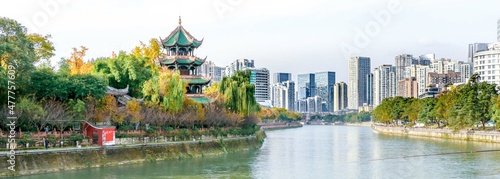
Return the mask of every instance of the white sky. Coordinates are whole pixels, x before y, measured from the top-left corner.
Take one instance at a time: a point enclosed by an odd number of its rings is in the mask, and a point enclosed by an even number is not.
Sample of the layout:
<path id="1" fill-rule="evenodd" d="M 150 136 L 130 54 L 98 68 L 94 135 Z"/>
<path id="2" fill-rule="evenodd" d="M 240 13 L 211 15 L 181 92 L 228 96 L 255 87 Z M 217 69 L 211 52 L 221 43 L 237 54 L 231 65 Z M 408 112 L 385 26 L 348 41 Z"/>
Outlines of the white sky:
<path id="1" fill-rule="evenodd" d="M 500 15 L 500 1 L 496 0 L 342 0 L 144 0 L 140 1 L 124 0 L 110 0 L 106 1 L 90 0 L 24 0 L 14 1 L 0 0 L 0 15 L 17 20 L 27 26 L 30 32 L 51 34 L 56 48 L 56 55 L 52 60 L 54 64 L 61 58 L 69 56 L 72 47 L 85 46 L 89 48 L 87 59 L 111 55 L 112 51 L 129 51 L 141 41 L 147 42 L 151 38 L 166 37 L 177 25 L 178 16 L 182 15 L 183 25 L 196 38 L 206 40 L 196 53 L 201 57 L 207 56 L 219 66 L 225 66 L 236 59 L 241 58 L 254 59 L 257 67 L 266 67 L 273 72 L 291 72 L 295 81 L 297 74 L 324 71 L 336 71 L 337 81 L 347 81 L 347 60 L 341 48 L 342 44 L 348 44 L 357 48 L 355 55 L 372 57 L 372 69 L 381 64 L 394 64 L 394 57 L 399 54 L 408 53 L 416 56 L 428 53 L 435 53 L 437 57 L 442 57 L 467 61 L 467 44 L 477 42 L 492 42 L 496 40 L 496 23 Z M 353 40 L 358 34 L 356 29 L 363 31 L 367 25 L 381 25 L 372 14 L 382 12 L 388 12 L 388 4 L 400 2 L 400 11 L 390 15 L 390 20 L 374 35 L 369 38 L 369 43 L 355 45 Z"/>

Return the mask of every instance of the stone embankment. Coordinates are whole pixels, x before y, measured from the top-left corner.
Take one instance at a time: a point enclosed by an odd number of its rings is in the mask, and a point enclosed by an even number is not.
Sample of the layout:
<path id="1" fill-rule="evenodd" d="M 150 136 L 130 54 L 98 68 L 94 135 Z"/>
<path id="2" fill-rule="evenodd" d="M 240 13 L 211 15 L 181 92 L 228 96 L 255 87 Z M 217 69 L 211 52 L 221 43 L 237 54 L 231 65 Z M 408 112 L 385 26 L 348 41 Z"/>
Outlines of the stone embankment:
<path id="1" fill-rule="evenodd" d="M 261 123 L 258 125 L 262 127 L 260 128 L 264 130 L 281 129 L 294 128 L 302 127 L 304 126 L 300 123 L 296 122 L 289 123 L 285 122 L 282 122 L 278 123 Z"/>
<path id="2" fill-rule="evenodd" d="M 15 157 L 15 171 L 6 169 L 11 166 L 6 160 L 0 163 L 0 177 L 8 177 L 25 175 L 72 170 L 95 167 L 101 167 L 146 162 L 153 162 L 161 160 L 200 157 L 211 155 L 216 155 L 246 150 L 254 150 L 260 148 L 266 136 L 264 131 L 258 131 L 254 136 L 246 137 L 192 141 L 142 144 L 113 146 L 64 149 L 35 150 L 23 151 L 17 151 Z M 0 157 L 8 158 L 7 152 L 1 152 Z"/>
<path id="3" fill-rule="evenodd" d="M 385 134 L 404 135 L 426 137 L 438 138 L 459 140 L 474 141 L 485 142 L 500 143 L 500 132 L 492 131 L 491 132 L 487 131 L 465 131 L 453 132 L 452 130 L 444 129 L 437 129 L 415 128 L 393 127 L 388 127 L 382 126 L 372 125 L 372 129 L 378 132 Z"/>

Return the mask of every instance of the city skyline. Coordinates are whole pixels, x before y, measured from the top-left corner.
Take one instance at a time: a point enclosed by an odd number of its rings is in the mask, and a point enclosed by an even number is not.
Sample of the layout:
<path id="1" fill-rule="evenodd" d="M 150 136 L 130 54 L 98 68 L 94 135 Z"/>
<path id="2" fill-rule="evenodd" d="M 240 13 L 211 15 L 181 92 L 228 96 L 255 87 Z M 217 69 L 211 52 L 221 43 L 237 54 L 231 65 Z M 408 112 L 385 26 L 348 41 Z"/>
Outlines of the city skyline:
<path id="1" fill-rule="evenodd" d="M 29 31 L 44 34 L 51 34 L 56 48 L 56 56 L 51 59 L 53 65 L 63 57 L 69 57 L 72 47 L 85 46 L 89 48 L 87 59 L 110 56 L 112 52 L 129 51 L 141 41 L 146 42 L 151 38 L 159 38 L 157 34 L 167 34 L 180 15 L 183 17 L 183 24 L 192 33 L 205 38 L 207 45 L 198 51 L 196 55 L 205 57 L 222 67 L 239 58 L 253 59 L 258 63 L 266 63 L 265 67 L 273 73 L 282 71 L 294 74 L 292 78 L 297 79 L 295 75 L 312 71 L 337 71 L 337 81 L 347 81 L 347 59 L 341 48 L 343 43 L 352 45 L 357 32 L 373 22 L 377 23 L 376 13 L 387 12 L 389 3 L 399 3 L 401 8 L 391 15 L 389 23 L 381 28 L 380 33 L 370 36 L 368 45 L 357 46 L 353 56 L 366 56 L 372 58 L 372 66 L 392 63 L 396 54 L 412 54 L 416 55 L 435 53 L 439 57 L 450 58 L 454 60 L 467 61 L 467 52 L 468 44 L 479 42 L 489 43 L 496 40 L 498 18 L 500 14 L 496 9 L 498 2 L 492 0 L 479 3 L 469 2 L 455 3 L 449 0 L 412 2 L 408 1 L 361 1 L 351 2 L 318 0 L 290 2 L 280 1 L 267 2 L 263 1 L 247 1 L 231 4 L 225 1 L 161 1 L 127 2 L 113 1 L 101 2 L 95 7 L 90 3 L 79 1 L 61 1 L 51 0 L 44 2 L 9 2 L 7 6 L 0 7 L 0 15 L 17 20 L 28 27 Z M 306 42 L 311 39 L 320 44 L 314 46 L 299 47 L 295 43 Z M 136 8 L 147 8 L 152 10 L 142 14 L 122 12 L 132 12 Z M 473 16 L 462 15 L 464 11 L 470 12 L 475 9 L 481 9 Z M 176 7 L 173 12 L 159 11 L 163 7 Z M 57 5 L 50 5 L 48 11 L 44 6 L 53 1 Z M 225 12 L 215 7 L 229 7 Z M 37 17 L 46 21 L 40 22 L 32 21 Z M 41 18 L 40 14 L 45 14 L 46 19 Z M 417 28 L 423 25 L 430 28 Z M 478 30 L 482 33 L 470 33 Z M 306 39 L 302 34 L 309 34 Z M 291 60 L 294 63 L 283 63 Z M 251 13 L 259 10 L 259 14 Z M 448 11 L 441 11 L 444 7 Z M 108 16 L 101 14 L 114 14 Z M 310 59 L 315 59 L 313 64 Z"/>

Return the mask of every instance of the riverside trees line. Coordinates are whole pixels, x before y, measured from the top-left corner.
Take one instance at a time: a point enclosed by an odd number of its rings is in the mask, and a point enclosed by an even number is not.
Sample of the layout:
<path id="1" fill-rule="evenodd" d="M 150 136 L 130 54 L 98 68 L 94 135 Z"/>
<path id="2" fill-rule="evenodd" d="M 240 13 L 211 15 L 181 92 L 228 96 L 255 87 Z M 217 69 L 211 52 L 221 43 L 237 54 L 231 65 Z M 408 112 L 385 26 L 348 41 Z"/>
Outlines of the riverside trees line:
<path id="1" fill-rule="evenodd" d="M 427 98 L 423 99 L 396 97 L 384 99 L 380 105 L 375 108 L 372 114 L 374 121 L 389 124 L 399 121 L 408 122 L 414 124 L 417 122 L 428 124 L 437 124 L 439 128 L 446 126 L 452 129 L 457 130 L 473 127 L 480 124 L 484 130 L 487 121 L 492 120 L 496 122 L 496 129 L 500 129 L 500 98 L 496 84 L 489 84 L 485 82 L 479 82 L 480 76 L 474 73 L 466 84 L 461 85 L 454 87 L 439 94 L 437 98 Z"/>

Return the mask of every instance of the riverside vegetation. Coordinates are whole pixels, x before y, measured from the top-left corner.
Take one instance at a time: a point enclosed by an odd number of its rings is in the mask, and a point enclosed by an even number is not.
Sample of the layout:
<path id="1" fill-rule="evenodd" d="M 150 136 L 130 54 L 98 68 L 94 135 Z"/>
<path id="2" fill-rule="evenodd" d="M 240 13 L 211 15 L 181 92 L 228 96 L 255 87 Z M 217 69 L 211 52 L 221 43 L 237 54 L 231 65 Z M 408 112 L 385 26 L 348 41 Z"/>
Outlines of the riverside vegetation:
<path id="1" fill-rule="evenodd" d="M 105 123 L 116 126 L 118 130 L 117 137 L 135 137 L 125 132 L 131 130 L 142 131 L 141 136 L 165 135 L 185 139 L 196 136 L 209 134 L 213 136 L 240 135 L 249 135 L 258 130 L 257 124 L 262 116 L 280 119 L 299 119 L 298 114 L 280 110 L 272 115 L 266 112 L 260 113 L 261 109 L 254 97 L 254 85 L 250 83 L 250 73 L 243 71 L 231 77 L 225 77 L 220 84 L 215 83 L 210 87 L 204 90 L 204 94 L 212 99 L 212 103 L 202 105 L 185 96 L 187 82 L 182 80 L 178 71 L 172 71 L 155 64 L 153 60 L 165 56 L 157 39 L 152 39 L 147 43 L 141 43 L 128 52 L 122 51 L 117 54 L 111 51 L 110 56 L 84 60 L 88 47 L 73 48 L 69 58 L 62 58 L 57 67 L 51 66 L 49 59 L 54 56 L 55 49 L 50 35 L 28 34 L 26 28 L 14 20 L 0 17 L 0 97 L 0 127 L 4 133 L 9 130 L 7 118 L 8 112 L 13 108 L 17 116 L 16 131 L 24 132 L 19 140 L 22 144 L 34 142 L 31 134 L 45 132 L 47 125 L 50 131 L 71 131 L 79 126 L 83 120 L 93 123 Z M 106 86 L 122 89 L 128 87 L 129 95 L 137 99 L 144 99 L 143 103 L 131 99 L 125 106 L 119 106 L 116 97 L 106 94 Z M 9 65 L 15 66 L 15 105 L 7 105 L 7 71 Z M 72 143 L 85 139 L 81 134 L 75 133 L 64 139 L 49 134 L 48 137 L 52 143 L 60 143 L 56 140 Z M 6 139 L 2 137 L 0 144 L 4 146 Z"/>
<path id="2" fill-rule="evenodd" d="M 488 122 L 492 121 L 496 122 L 496 129 L 500 129 L 500 98 L 496 84 L 489 84 L 485 82 L 478 82 L 481 77 L 477 74 L 474 74 L 465 85 L 451 86 L 450 89 L 443 92 L 436 98 L 429 98 L 421 99 L 397 97 L 384 99 L 382 103 L 373 110 L 373 121 L 388 124 L 394 124 L 400 122 L 404 122 L 411 126 L 418 122 L 428 124 L 437 125 L 438 128 L 447 127 L 454 130 L 469 129 L 479 126 L 484 130 Z"/>

